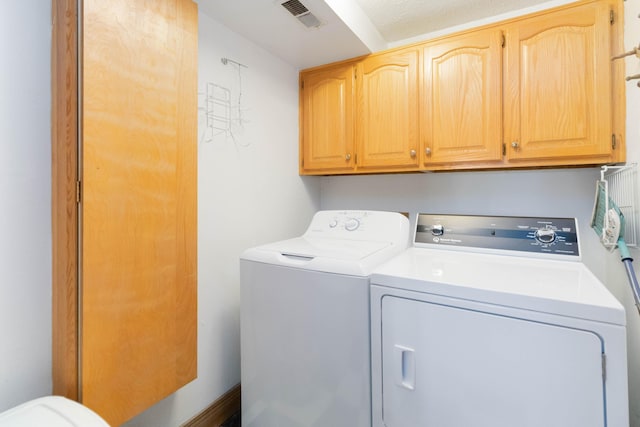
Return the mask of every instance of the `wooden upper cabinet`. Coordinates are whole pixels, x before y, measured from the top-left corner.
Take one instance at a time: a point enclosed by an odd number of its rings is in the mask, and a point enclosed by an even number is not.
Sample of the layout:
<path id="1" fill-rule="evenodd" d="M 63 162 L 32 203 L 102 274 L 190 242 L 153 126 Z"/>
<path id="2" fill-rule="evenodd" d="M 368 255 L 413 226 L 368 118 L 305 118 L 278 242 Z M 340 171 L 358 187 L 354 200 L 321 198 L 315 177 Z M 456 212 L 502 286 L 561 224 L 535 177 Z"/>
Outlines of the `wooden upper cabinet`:
<path id="1" fill-rule="evenodd" d="M 489 29 L 447 39 L 437 43 L 428 44 L 424 49 L 423 109 L 422 120 L 424 140 L 424 163 L 426 167 L 453 168 L 476 162 L 494 162 L 502 160 L 502 32 L 496 29 Z"/>
<path id="2" fill-rule="evenodd" d="M 611 61 L 611 56 L 623 52 L 623 0 L 584 0 L 425 42 L 335 64 L 300 73 L 305 85 L 301 99 L 301 173 L 310 174 L 397 172 L 423 170 L 472 169 L 593 165 L 625 161 L 625 104 L 624 61 Z M 350 88 L 355 67 L 355 92 Z"/>
<path id="3" fill-rule="evenodd" d="M 302 127 L 300 148 L 301 158 L 300 171 L 308 173 L 346 172 L 352 170 L 355 164 L 354 139 L 354 79 L 355 67 L 352 63 L 301 74 L 301 123 Z"/>
<path id="4" fill-rule="evenodd" d="M 357 123 L 356 132 L 358 157 L 357 162 L 358 170 L 374 169 L 378 171 L 397 171 L 418 169 L 420 164 L 419 115 L 419 51 L 417 47 L 373 55 L 366 58 L 357 64 Z"/>
<path id="5" fill-rule="evenodd" d="M 607 2 L 600 1 L 569 8 L 518 21 L 506 27 L 506 58 L 504 74 L 505 84 L 505 140 L 508 159 L 510 163 L 528 162 L 536 166 L 600 163 L 612 160 L 612 95 L 613 89 L 610 45 L 613 28 L 611 21 L 610 6 Z"/>

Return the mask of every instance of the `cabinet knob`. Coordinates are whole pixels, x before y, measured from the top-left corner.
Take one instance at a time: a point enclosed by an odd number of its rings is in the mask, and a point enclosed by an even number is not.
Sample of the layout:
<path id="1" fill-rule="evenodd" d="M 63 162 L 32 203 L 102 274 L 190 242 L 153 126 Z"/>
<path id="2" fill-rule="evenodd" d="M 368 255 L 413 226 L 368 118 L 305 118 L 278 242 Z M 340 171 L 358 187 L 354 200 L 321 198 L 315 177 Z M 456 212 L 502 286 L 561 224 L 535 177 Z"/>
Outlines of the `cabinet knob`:
<path id="1" fill-rule="evenodd" d="M 348 152 L 345 156 L 345 160 L 347 161 L 351 160 L 351 154 L 349 153 Z"/>
<path id="2" fill-rule="evenodd" d="M 519 143 L 520 142 L 514 141 L 512 142 L 511 143 L 511 147 L 517 150 L 519 147 Z"/>
<path id="3" fill-rule="evenodd" d="M 416 150 L 412 149 L 411 151 L 410 149 L 410 154 L 411 158 L 415 158 L 417 153 L 416 154 Z"/>
<path id="4" fill-rule="evenodd" d="M 432 148 L 429 147 L 425 148 L 425 154 L 428 156 L 432 155 L 431 154 L 431 149 Z"/>

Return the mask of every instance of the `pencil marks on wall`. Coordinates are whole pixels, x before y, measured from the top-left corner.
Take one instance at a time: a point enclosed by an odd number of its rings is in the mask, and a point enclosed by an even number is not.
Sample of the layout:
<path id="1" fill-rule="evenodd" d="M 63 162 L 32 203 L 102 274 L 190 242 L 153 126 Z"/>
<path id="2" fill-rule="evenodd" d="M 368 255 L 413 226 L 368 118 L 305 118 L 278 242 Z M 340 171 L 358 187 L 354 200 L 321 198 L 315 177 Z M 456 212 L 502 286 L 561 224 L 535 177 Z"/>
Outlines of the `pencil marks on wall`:
<path id="1" fill-rule="evenodd" d="M 219 76 L 221 81 L 217 82 L 207 81 L 205 91 L 199 94 L 203 99 L 199 106 L 200 113 L 204 114 L 205 122 L 199 137 L 200 142 L 220 142 L 231 141 L 238 146 L 247 146 L 251 143 L 243 143 L 243 134 L 248 121 L 246 115 L 248 110 L 243 103 L 243 69 L 248 69 L 246 65 L 227 58 L 221 58 L 221 64 L 230 67 L 230 71 L 223 75 Z"/>
<path id="2" fill-rule="evenodd" d="M 231 122 L 231 93 L 228 88 L 209 82 L 208 81 L 206 89 L 206 126 L 213 136 L 218 131 L 225 133 L 225 135 L 231 135 L 231 130 L 230 124 Z"/>

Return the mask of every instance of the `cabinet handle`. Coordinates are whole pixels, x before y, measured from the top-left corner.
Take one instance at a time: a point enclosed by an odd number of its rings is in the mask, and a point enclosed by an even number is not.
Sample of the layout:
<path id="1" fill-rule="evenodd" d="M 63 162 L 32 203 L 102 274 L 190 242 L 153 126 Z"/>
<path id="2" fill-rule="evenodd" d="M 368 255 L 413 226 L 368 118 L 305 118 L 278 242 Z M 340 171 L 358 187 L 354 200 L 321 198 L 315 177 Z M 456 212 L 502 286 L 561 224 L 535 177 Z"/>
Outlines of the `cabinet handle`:
<path id="1" fill-rule="evenodd" d="M 427 156 L 431 156 L 431 148 L 429 147 L 428 146 L 425 150 L 425 153 Z"/>
<path id="2" fill-rule="evenodd" d="M 346 162 L 347 161 L 351 160 L 351 154 L 349 153 L 347 153 L 345 157 Z"/>
<path id="3" fill-rule="evenodd" d="M 411 151 L 410 149 L 410 156 L 413 158 L 415 158 L 417 153 L 416 154 L 416 150 L 412 149 Z"/>
<path id="4" fill-rule="evenodd" d="M 518 148 L 519 150 L 519 142 L 515 141 L 511 142 L 511 147 L 517 150 Z"/>

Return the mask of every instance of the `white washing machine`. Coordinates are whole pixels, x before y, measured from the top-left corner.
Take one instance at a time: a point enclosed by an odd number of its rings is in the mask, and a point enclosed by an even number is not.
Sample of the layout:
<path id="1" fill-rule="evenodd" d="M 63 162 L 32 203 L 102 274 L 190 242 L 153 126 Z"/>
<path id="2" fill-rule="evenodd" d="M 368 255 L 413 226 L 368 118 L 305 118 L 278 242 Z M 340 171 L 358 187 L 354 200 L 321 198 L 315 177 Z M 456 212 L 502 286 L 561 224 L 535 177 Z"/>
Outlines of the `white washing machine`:
<path id="1" fill-rule="evenodd" d="M 371 276 L 372 388 L 373 427 L 417 427 L 629 427 L 628 410 L 625 313 L 622 306 L 581 262 L 575 219 L 437 215 L 420 214 L 417 218 L 413 246 L 375 271 Z"/>
<path id="2" fill-rule="evenodd" d="M 371 416 L 369 301 L 369 275 L 374 268 L 407 248 L 410 241 L 409 220 L 399 213 L 368 211 L 321 211 L 316 213 L 303 236 L 250 249 L 244 252 L 240 260 L 241 300 L 241 348 L 242 426 L 250 427 L 371 427 Z"/>

